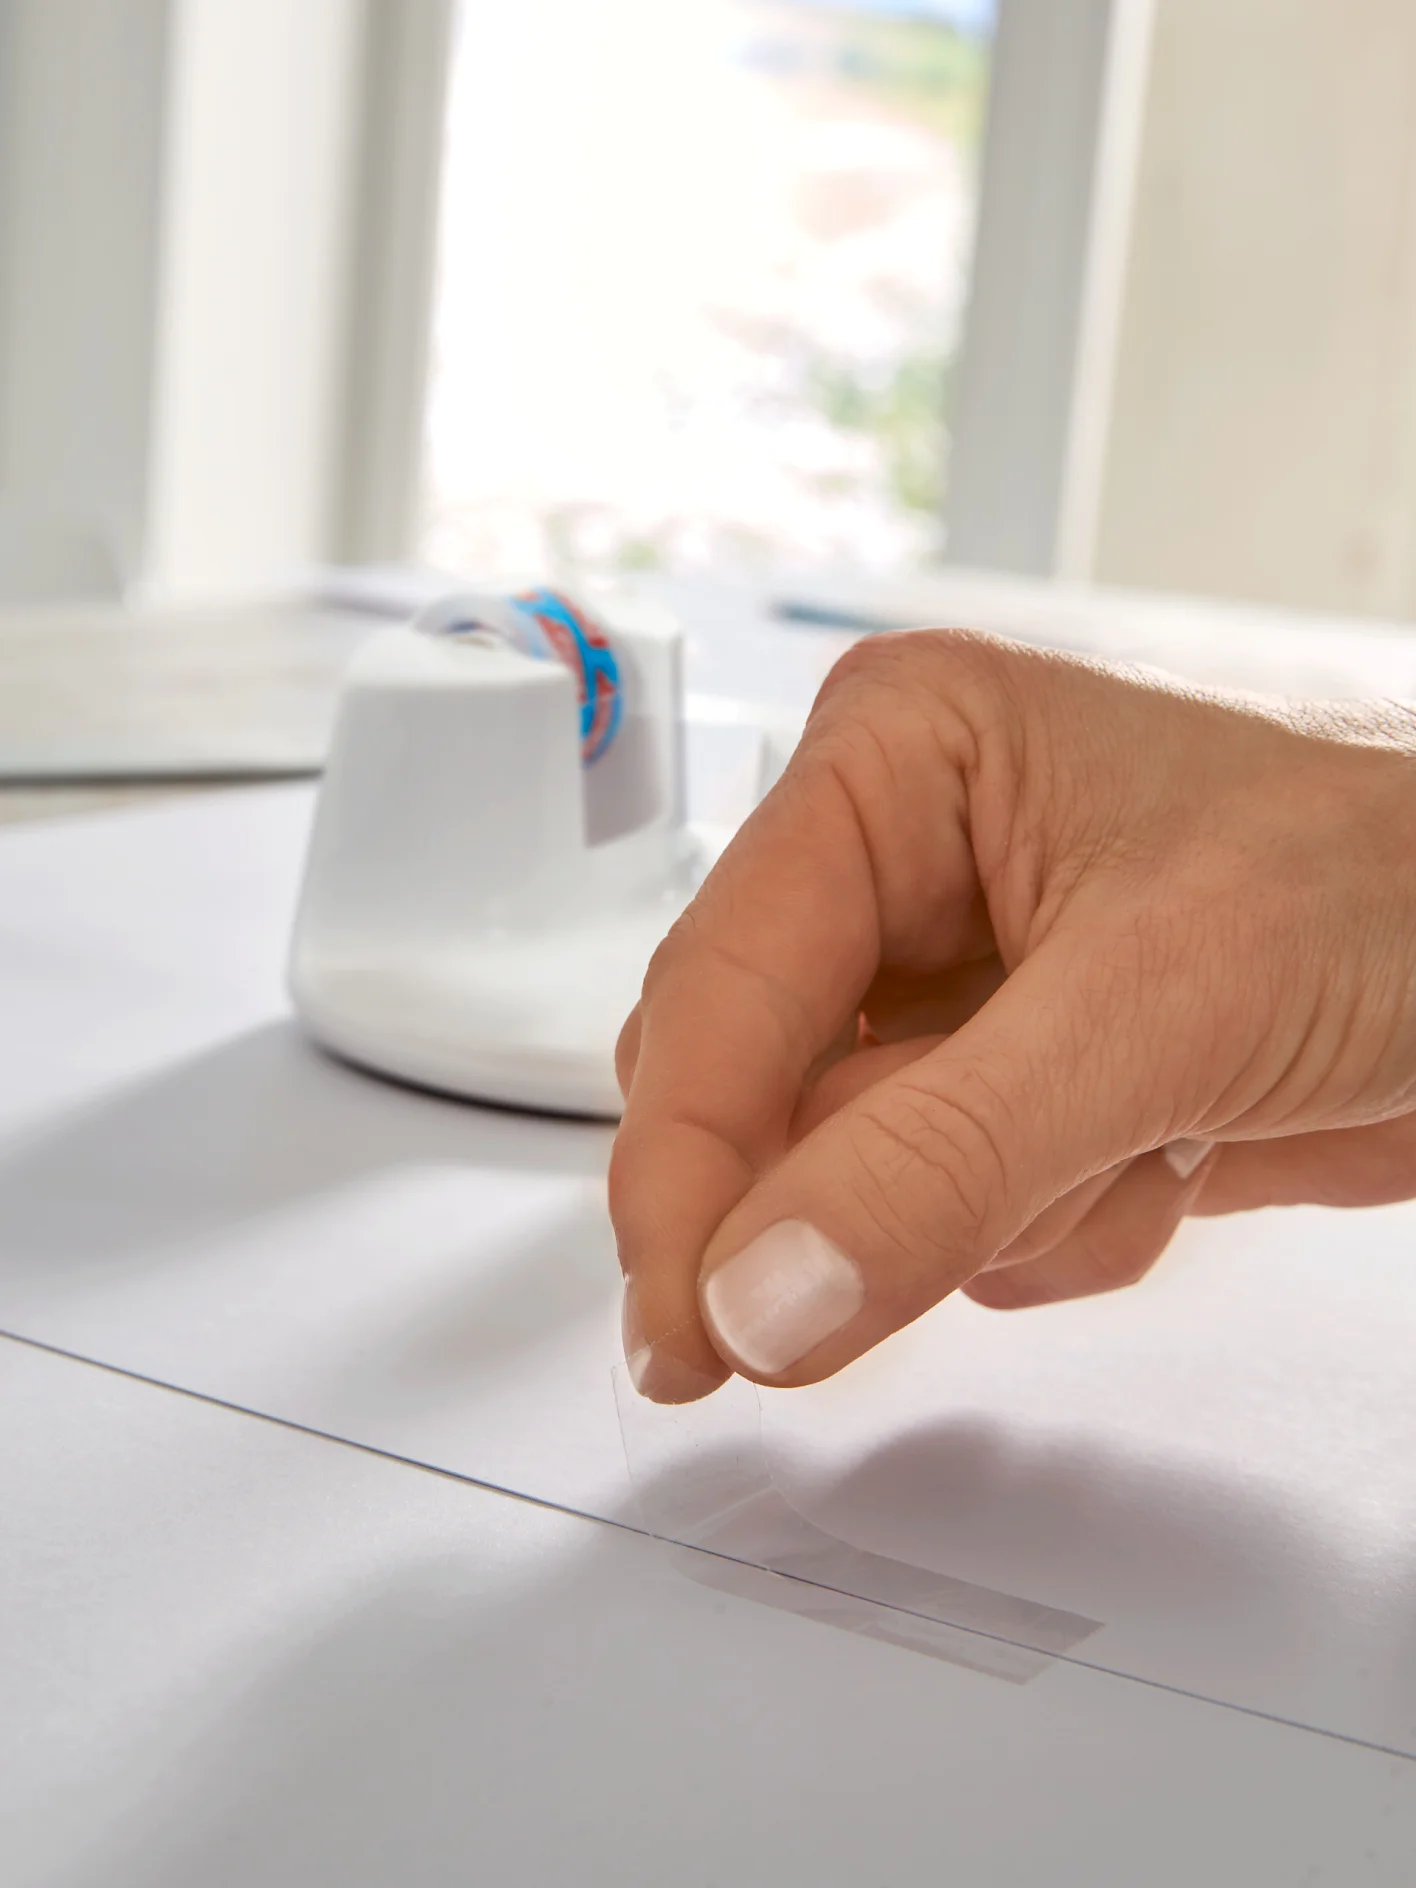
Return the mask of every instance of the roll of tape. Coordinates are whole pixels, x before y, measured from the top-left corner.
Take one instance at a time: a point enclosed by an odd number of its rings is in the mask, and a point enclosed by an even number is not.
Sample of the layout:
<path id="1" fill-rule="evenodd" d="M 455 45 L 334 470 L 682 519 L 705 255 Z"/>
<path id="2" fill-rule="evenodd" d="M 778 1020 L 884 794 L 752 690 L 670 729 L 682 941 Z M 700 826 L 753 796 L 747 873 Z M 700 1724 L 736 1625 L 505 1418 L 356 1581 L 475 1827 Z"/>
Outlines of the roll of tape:
<path id="1" fill-rule="evenodd" d="M 608 750 L 618 732 L 623 716 L 622 672 L 606 630 L 593 615 L 564 592 L 546 587 L 536 587 L 509 597 L 469 593 L 444 598 L 423 612 L 416 627 L 435 636 L 492 637 L 508 643 L 536 659 L 560 661 L 575 677 L 579 701 L 582 763 L 590 766 Z"/>

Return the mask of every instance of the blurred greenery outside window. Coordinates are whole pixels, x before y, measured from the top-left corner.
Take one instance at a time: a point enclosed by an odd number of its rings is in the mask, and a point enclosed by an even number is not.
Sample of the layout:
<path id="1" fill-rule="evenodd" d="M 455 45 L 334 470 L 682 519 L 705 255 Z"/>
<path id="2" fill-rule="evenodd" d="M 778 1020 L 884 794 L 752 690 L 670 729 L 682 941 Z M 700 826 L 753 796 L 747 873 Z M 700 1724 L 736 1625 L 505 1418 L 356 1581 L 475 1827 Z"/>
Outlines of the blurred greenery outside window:
<path id="1" fill-rule="evenodd" d="M 433 360 L 426 417 L 422 554 L 437 564 L 492 578 L 538 569 L 711 571 L 746 576 L 814 564 L 896 569 L 937 559 L 947 522 L 950 386 L 967 290 L 992 28 L 992 0 L 887 0 L 842 5 L 796 0 L 462 0 L 450 90 Z"/>

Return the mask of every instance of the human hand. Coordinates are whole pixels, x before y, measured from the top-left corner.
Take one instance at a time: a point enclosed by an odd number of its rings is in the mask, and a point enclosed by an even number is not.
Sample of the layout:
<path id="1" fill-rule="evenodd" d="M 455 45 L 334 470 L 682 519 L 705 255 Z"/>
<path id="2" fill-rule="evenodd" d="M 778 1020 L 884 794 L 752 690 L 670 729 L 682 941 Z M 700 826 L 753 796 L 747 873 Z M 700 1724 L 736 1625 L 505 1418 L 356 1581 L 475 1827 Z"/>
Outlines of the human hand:
<path id="1" fill-rule="evenodd" d="M 1359 1205 L 1416 1194 L 1416 712 L 1391 704 L 1360 708 L 1233 700 L 961 632 L 921 632 L 863 642 L 830 675 L 787 773 L 748 821 L 655 956 L 618 1050 L 626 1108 L 611 1163 L 610 1202 L 626 1279 L 626 1350 L 642 1393 L 662 1402 L 692 1400 L 736 1370 L 758 1381 L 797 1386 L 826 1377 L 955 1290 L 1004 1310 L 1134 1283 L 1157 1259 L 1184 1215 L 1306 1200 Z"/>

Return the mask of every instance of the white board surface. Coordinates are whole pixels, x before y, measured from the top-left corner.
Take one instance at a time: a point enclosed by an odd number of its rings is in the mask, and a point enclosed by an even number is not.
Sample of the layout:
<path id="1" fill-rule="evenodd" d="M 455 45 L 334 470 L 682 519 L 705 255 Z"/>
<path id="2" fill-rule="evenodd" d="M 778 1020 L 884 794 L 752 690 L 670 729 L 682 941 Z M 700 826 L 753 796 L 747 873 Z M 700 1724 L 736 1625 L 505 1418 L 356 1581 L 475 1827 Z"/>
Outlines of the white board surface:
<path id="1" fill-rule="evenodd" d="M 403 1091 L 330 1063 L 304 1044 L 286 1014 L 279 973 L 306 812 L 305 795 L 282 789 L 0 836 L 0 1328 L 575 1509 L 622 1516 L 629 1494 L 608 1372 L 616 1359 L 617 1275 L 602 1196 L 607 1130 L 473 1108 Z M 954 1301 L 821 1391 L 766 1399 L 765 1428 L 775 1473 L 814 1518 L 862 1547 L 1102 1622 L 1078 1654 L 1100 1667 L 1416 1755 L 1416 1208 L 1345 1215 L 1307 1210 L 1193 1226 L 1149 1284 L 1115 1298 L 1007 1318 Z"/>

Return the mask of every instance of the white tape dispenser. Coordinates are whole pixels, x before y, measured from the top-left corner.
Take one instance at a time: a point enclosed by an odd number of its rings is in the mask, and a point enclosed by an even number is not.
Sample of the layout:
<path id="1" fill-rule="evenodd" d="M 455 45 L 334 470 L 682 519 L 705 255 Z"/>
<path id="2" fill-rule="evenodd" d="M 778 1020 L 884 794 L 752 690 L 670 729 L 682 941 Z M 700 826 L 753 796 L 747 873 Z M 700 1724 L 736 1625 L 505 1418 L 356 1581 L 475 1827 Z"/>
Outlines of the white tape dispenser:
<path id="1" fill-rule="evenodd" d="M 666 610 L 631 593 L 596 602 L 594 615 L 560 592 L 536 588 L 516 597 L 453 596 L 431 607 L 413 626 L 377 633 L 357 652 L 345 683 L 312 836 L 293 943 L 289 983 L 298 1014 L 315 1039 L 357 1064 L 434 1089 L 518 1106 L 614 1118 L 620 1109 L 612 1047 L 653 949 L 699 884 L 716 847 L 684 819 L 681 632 Z"/>

